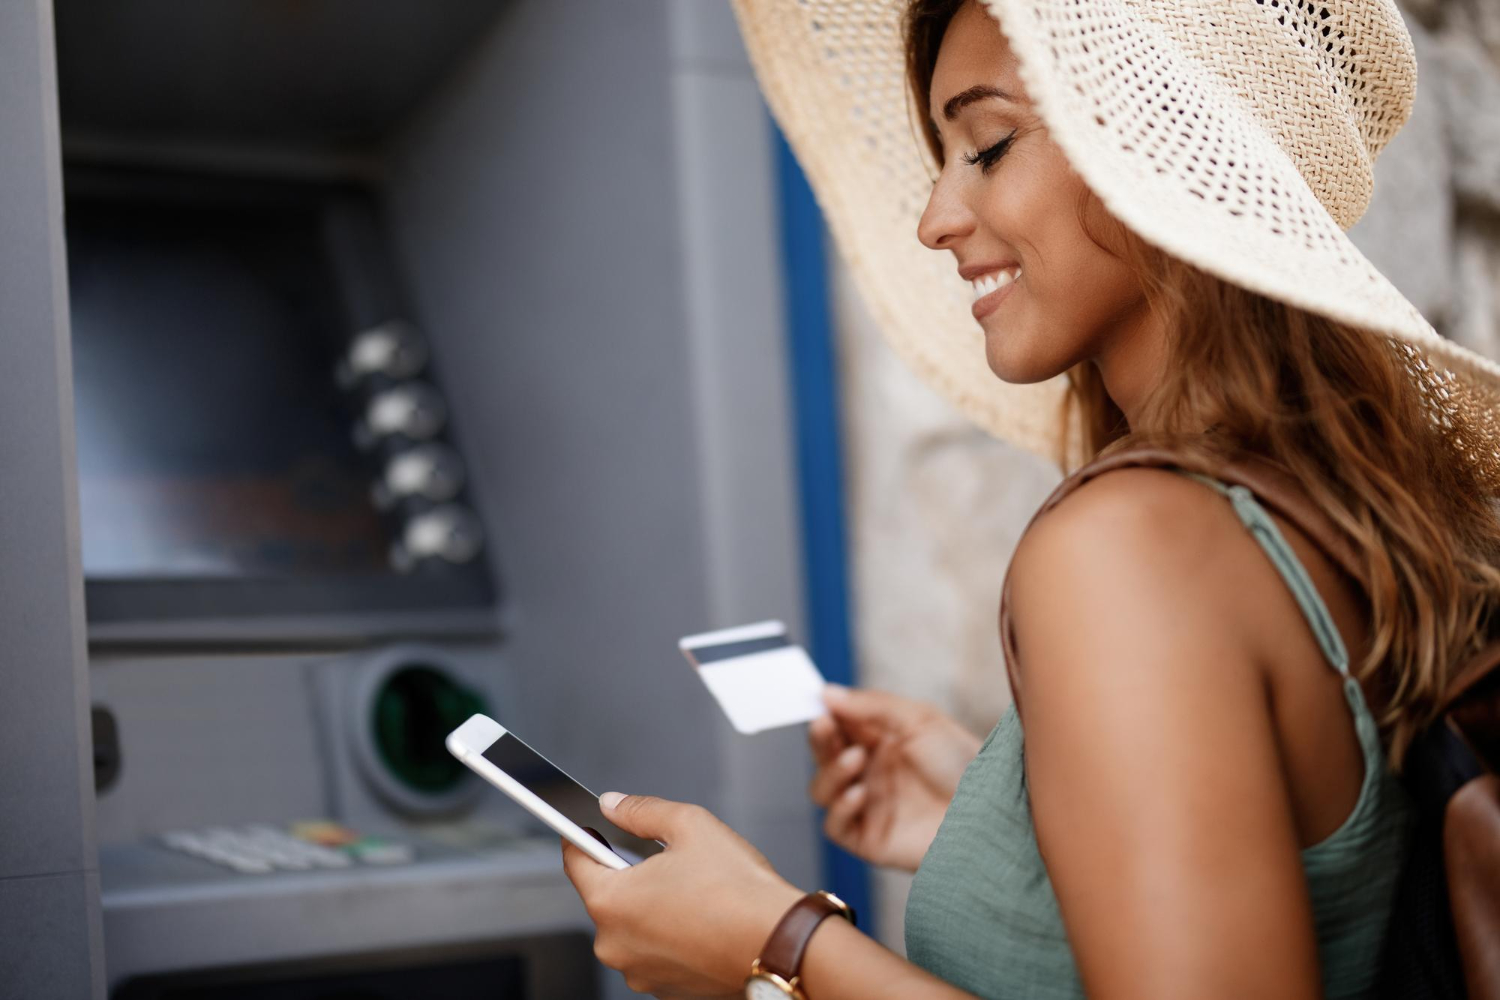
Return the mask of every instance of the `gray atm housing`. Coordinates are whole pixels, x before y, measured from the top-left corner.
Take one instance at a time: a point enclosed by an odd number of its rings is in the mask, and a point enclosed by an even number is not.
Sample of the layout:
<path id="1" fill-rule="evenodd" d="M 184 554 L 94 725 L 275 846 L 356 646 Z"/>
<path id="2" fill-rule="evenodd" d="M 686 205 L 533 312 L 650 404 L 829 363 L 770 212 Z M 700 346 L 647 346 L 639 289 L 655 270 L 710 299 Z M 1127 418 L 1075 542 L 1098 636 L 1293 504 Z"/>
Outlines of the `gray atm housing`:
<path id="1" fill-rule="evenodd" d="M 525 836 L 504 848 L 441 850 L 403 870 L 347 877 L 277 875 L 255 885 L 187 873 L 148 841 L 163 829 L 323 816 L 414 833 L 430 828 L 381 794 L 345 737 L 363 677 L 401 657 L 438 663 L 484 693 L 496 715 L 593 787 L 654 793 L 707 804 L 759 846 L 797 884 L 818 884 L 815 816 L 803 793 L 809 766 L 800 731 L 737 736 L 675 651 L 680 634 L 776 616 L 801 635 L 800 551 L 778 257 L 772 133 L 726 4 L 696 0 L 458 2 L 438 6 L 395 0 L 322 0 L 293 6 L 238 0 L 206 4 L 4 0 L 0 15 L 0 367 L 9 381 L 0 398 L 0 673 L 8 697 L 0 700 L 0 997 L 104 996 L 132 978 L 233 968 L 315 973 L 504 955 L 522 959 L 519 997 L 624 995 L 623 983 L 592 964 L 586 917 L 556 865 L 556 838 Z M 382 628 L 334 614 L 88 631 L 79 555 L 62 186 L 64 163 L 359 181 L 376 194 L 404 296 L 427 337 L 460 434 L 501 597 L 487 616 L 410 615 Z M 87 709 L 105 705 L 119 722 L 120 779 L 94 798 Z M 520 817 L 497 793 L 455 804 L 456 816 Z"/>

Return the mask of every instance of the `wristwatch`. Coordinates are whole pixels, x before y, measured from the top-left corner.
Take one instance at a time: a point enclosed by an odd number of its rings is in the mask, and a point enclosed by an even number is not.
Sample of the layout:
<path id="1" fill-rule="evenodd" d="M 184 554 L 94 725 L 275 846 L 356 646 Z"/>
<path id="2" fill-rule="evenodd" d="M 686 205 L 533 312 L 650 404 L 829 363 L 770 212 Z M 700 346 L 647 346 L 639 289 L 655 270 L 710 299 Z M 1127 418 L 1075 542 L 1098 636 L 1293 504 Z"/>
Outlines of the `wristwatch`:
<path id="1" fill-rule="evenodd" d="M 809 940 L 815 930 L 825 918 L 837 914 L 855 924 L 856 918 L 853 909 L 833 893 L 820 890 L 800 898 L 785 914 L 772 931 L 759 957 L 755 959 L 745 983 L 746 1000 L 785 1000 L 790 997 L 800 1000 L 808 1000 L 800 987 L 800 965 Z"/>

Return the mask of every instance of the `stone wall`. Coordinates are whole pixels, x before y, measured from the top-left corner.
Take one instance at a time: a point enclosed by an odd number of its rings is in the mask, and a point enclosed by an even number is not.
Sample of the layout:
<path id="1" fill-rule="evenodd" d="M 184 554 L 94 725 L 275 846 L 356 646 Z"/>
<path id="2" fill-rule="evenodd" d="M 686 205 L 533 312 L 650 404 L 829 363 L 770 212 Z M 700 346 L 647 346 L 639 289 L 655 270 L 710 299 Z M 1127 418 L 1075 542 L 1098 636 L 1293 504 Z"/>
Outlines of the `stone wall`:
<path id="1" fill-rule="evenodd" d="M 989 731 L 1009 701 L 997 636 L 998 595 L 1006 565 L 1025 521 L 1061 476 L 1053 464 L 987 437 L 918 381 L 881 341 L 840 263 L 835 265 L 834 283 L 841 366 L 851 541 L 855 643 L 862 683 L 935 701 L 980 734 Z M 1418 98 L 1411 121 L 1391 142 L 1377 163 L 1375 198 L 1350 236 L 1445 335 L 1500 358 L 1500 0 L 1410 0 L 1408 18 L 1419 60 Z M 907 877 L 879 872 L 876 887 L 881 938 L 899 950 Z"/>

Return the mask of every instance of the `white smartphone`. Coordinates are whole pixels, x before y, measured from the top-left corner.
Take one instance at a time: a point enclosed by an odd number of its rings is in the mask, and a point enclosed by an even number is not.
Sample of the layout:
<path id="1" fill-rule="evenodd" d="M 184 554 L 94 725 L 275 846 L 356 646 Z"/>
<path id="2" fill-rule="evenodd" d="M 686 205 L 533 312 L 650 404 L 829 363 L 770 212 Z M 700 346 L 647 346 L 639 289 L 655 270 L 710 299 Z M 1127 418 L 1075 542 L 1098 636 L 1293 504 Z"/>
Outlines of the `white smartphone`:
<path id="1" fill-rule="evenodd" d="M 606 820 L 594 794 L 494 720 L 476 713 L 447 736 L 445 743 L 451 754 L 598 862 L 619 871 L 665 848 L 660 842 L 633 836 Z M 608 846 L 588 833 L 585 827 L 597 830 Z"/>

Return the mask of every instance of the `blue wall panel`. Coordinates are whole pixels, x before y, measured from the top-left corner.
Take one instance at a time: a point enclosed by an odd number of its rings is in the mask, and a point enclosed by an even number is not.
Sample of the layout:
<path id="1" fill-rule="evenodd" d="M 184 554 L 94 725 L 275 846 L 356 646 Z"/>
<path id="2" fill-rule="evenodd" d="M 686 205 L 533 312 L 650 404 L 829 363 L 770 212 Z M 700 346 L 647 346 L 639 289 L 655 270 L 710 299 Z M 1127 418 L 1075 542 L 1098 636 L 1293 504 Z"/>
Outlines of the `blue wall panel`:
<path id="1" fill-rule="evenodd" d="M 783 136 L 777 130 L 776 145 L 787 322 L 800 494 L 810 653 L 827 680 L 846 685 L 857 683 L 850 631 L 848 574 L 837 366 L 825 254 L 824 223 L 810 187 Z M 870 929 L 873 920 L 867 868 L 863 862 L 825 840 L 824 859 L 826 885 L 858 911 L 862 928 Z"/>

